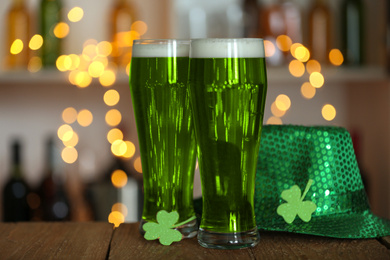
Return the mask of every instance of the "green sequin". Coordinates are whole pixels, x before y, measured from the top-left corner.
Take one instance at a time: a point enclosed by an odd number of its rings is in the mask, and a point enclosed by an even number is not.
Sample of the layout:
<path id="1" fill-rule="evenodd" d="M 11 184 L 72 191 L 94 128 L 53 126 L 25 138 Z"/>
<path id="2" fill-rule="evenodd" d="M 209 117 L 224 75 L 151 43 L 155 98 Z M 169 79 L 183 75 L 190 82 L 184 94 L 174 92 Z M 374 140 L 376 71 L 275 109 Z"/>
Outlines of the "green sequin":
<path id="1" fill-rule="evenodd" d="M 255 207 L 256 221 L 260 229 L 275 231 L 285 231 L 342 238 L 370 238 L 390 235 L 390 221 L 373 215 L 370 209 L 357 163 L 350 135 L 346 129 L 338 127 L 326 126 L 311 127 L 287 125 L 267 125 L 263 126 L 256 179 L 255 200 Z M 298 218 L 291 224 L 286 223 L 282 216 L 277 214 L 277 207 L 285 202 L 280 196 L 283 191 L 294 186 L 305 187 L 310 178 L 315 181 L 305 197 L 317 205 L 317 209 L 313 212 L 311 220 L 307 223 Z"/>

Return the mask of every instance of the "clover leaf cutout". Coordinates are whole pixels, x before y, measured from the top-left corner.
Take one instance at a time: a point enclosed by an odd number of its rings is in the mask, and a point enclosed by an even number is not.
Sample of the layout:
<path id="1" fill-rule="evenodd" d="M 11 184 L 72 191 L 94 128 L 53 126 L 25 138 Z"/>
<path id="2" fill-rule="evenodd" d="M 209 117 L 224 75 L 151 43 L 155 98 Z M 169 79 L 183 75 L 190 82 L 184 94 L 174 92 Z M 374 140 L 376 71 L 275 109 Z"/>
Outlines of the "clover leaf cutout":
<path id="1" fill-rule="evenodd" d="M 148 240 L 152 240 L 159 239 L 159 242 L 163 245 L 170 245 L 174 242 L 181 241 L 182 235 L 180 231 L 173 229 L 179 226 L 183 225 L 191 221 L 197 217 L 193 216 L 187 220 L 175 225 L 179 218 L 179 214 L 175 211 L 169 213 L 165 210 L 161 210 L 156 214 L 157 223 L 150 222 L 143 224 L 143 228 L 145 231 L 144 239 Z"/>
<path id="2" fill-rule="evenodd" d="M 311 201 L 303 201 L 312 184 L 314 181 L 311 179 L 309 179 L 304 192 L 301 197 L 301 189 L 296 185 L 292 186 L 289 190 L 285 190 L 281 193 L 281 197 L 287 202 L 280 205 L 277 209 L 277 213 L 284 218 L 284 219 L 289 225 L 294 221 L 297 215 L 305 222 L 310 222 L 312 214 L 316 209 L 316 204 Z"/>

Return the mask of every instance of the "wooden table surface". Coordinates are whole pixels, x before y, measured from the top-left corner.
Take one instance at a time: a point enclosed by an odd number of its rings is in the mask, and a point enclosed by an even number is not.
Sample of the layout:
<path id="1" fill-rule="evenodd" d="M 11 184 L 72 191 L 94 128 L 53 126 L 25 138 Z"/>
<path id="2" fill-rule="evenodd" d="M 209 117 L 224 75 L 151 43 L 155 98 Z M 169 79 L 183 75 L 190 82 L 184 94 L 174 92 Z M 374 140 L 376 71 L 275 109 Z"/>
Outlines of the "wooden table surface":
<path id="1" fill-rule="evenodd" d="M 138 233 L 138 223 L 122 224 L 114 230 L 112 224 L 99 222 L 93 222 L 81 223 L 77 222 L 55 223 L 48 222 L 44 223 L 30 222 L 32 223 L 0 223 L 0 259 L 138 259 L 252 259 L 367 259 L 390 259 L 390 237 L 378 239 L 353 240 L 328 238 L 280 232 L 260 232 L 261 240 L 256 247 L 247 249 L 231 250 L 205 249 L 198 244 L 196 238 L 186 239 L 168 246 L 163 246 L 156 241 L 147 241 Z"/>

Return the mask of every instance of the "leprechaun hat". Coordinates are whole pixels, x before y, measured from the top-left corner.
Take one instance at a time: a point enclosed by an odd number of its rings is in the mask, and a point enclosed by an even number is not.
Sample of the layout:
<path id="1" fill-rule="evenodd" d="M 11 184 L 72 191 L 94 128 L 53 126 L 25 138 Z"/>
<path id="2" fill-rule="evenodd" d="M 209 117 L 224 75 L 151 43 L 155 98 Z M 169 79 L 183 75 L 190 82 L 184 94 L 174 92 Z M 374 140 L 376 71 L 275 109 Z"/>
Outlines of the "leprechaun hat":
<path id="1" fill-rule="evenodd" d="M 264 125 L 262 131 L 261 143 L 259 152 L 255 188 L 255 210 L 257 226 L 260 230 L 283 231 L 341 238 L 372 238 L 390 235 L 390 221 L 374 215 L 371 211 L 361 177 L 349 132 L 345 128 L 329 126 L 317 126 L 313 127 L 290 125 Z"/>

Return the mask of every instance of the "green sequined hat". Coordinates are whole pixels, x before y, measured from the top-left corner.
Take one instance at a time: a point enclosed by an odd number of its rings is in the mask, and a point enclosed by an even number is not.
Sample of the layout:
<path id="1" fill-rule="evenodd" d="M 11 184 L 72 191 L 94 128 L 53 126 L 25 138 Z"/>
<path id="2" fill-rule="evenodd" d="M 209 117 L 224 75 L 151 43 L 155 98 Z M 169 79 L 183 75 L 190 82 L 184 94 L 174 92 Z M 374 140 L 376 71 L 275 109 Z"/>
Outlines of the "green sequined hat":
<path id="1" fill-rule="evenodd" d="M 288 125 L 267 125 L 263 127 L 257 168 L 255 198 L 255 211 L 257 224 L 260 230 L 284 231 L 341 238 L 372 238 L 390 235 L 390 221 L 376 216 L 371 212 L 357 163 L 350 135 L 346 129 L 338 127 L 326 126 L 311 127 Z"/>

